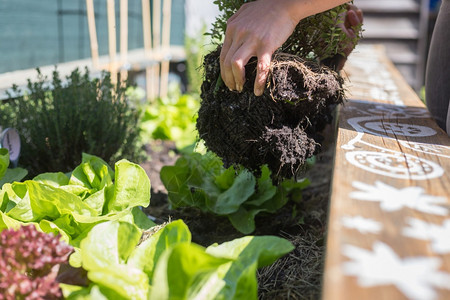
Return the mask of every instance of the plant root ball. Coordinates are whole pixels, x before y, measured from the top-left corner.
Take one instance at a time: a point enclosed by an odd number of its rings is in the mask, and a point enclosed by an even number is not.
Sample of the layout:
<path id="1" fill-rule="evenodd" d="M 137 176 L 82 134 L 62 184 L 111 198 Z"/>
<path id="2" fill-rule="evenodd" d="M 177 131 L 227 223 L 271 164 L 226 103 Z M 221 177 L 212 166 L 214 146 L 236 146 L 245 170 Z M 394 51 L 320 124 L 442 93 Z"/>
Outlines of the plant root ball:
<path id="1" fill-rule="evenodd" d="M 256 97 L 253 92 L 253 85 L 256 74 L 256 60 L 252 59 L 246 66 L 246 82 L 242 92 L 230 91 L 221 80 L 219 59 L 220 47 L 206 56 L 204 61 L 205 79 L 202 85 L 201 106 L 198 114 L 197 127 L 201 139 L 205 141 L 206 147 L 221 157 L 225 165 L 240 164 L 253 171 L 258 172 L 263 164 L 267 164 L 271 170 L 274 178 L 289 178 L 295 175 L 309 157 L 318 151 L 320 137 L 317 133 L 331 120 L 331 108 L 344 101 L 343 79 L 333 70 L 288 54 L 279 53 L 274 55 L 266 88 L 262 96 Z"/>

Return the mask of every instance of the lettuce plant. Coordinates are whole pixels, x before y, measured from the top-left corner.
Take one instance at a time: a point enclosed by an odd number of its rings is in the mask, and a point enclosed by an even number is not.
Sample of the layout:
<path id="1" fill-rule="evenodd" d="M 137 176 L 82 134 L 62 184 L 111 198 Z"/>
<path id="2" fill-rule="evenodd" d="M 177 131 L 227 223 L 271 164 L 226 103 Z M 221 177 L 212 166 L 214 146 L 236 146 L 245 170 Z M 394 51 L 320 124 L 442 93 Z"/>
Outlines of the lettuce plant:
<path id="1" fill-rule="evenodd" d="M 256 269 L 270 264 L 283 255 L 293 250 L 293 246 L 286 240 L 276 237 L 265 236 L 257 237 L 249 236 L 219 245 L 215 244 L 207 248 L 191 243 L 191 234 L 186 226 L 180 219 L 167 225 L 146 239 L 140 241 L 141 233 L 137 227 L 127 222 L 111 221 L 96 225 L 81 243 L 79 253 L 81 265 L 86 271 L 91 284 L 84 286 L 62 285 L 65 296 L 70 299 L 80 299 L 87 297 L 98 299 L 153 299 L 157 300 L 174 299 L 257 299 Z"/>
<path id="2" fill-rule="evenodd" d="M 27 170 L 20 168 L 8 168 L 10 163 L 10 158 L 8 150 L 4 148 L 0 148 L 0 188 L 6 183 L 10 183 L 16 181 L 22 180 L 27 174 Z"/>
<path id="3" fill-rule="evenodd" d="M 1 240 L 1 254 L 4 261 L 0 263 L 0 288 L 11 288 L 24 294 L 32 288 L 36 293 L 44 290 L 51 294 L 42 297 L 50 299 L 62 296 L 54 281 L 55 273 L 37 283 L 26 281 L 20 281 L 24 273 L 31 274 L 29 270 L 41 266 L 46 270 L 55 270 L 49 264 L 61 263 L 73 249 L 57 243 L 47 235 L 35 233 L 26 237 L 27 243 L 18 242 L 12 230 L 28 224 L 42 232 L 60 234 L 62 239 L 74 248 L 69 260 L 71 268 L 80 268 L 89 280 L 81 280 L 80 285 L 60 283 L 63 295 L 67 299 L 250 299 L 257 299 L 256 268 L 270 264 L 293 249 L 291 243 L 281 238 L 268 236 L 254 237 L 249 236 L 219 245 L 215 244 L 206 249 L 191 242 L 191 232 L 181 220 L 170 223 L 158 230 L 138 206 L 148 206 L 150 199 L 150 181 L 142 168 L 125 160 L 117 162 L 114 170 L 100 158 L 85 153 L 81 164 L 68 174 L 56 173 L 44 173 L 30 180 L 5 184 L 0 191 L 0 230 L 6 238 Z M 223 175 L 219 182 L 226 184 L 231 177 Z M 16 259 L 26 257 L 22 264 L 17 264 L 9 258 Z M 10 271 L 14 268 L 20 270 L 19 275 L 12 276 Z M 39 250 L 26 250 L 37 243 Z M 30 271 L 34 274 L 42 274 L 43 271 Z M 226 199 L 234 197 L 231 192 Z"/>
<path id="4" fill-rule="evenodd" d="M 203 155 L 196 153 L 188 154 L 179 158 L 174 166 L 164 166 L 161 171 L 161 179 L 168 191 L 169 200 L 173 208 L 190 206 L 198 208 L 205 212 L 211 212 L 218 215 L 227 216 L 235 228 L 246 235 L 256 230 L 254 219 L 257 214 L 263 212 L 273 213 L 286 204 L 289 198 L 297 201 L 301 200 L 301 190 L 310 184 L 306 178 L 300 181 L 285 180 L 277 186 L 273 185 L 269 170 L 266 165 L 262 167 L 260 176 L 258 178 L 246 169 L 231 167 L 225 169 L 221 160 L 210 151 Z"/>
<path id="5" fill-rule="evenodd" d="M 143 140 L 148 140 L 148 138 L 167 140 L 171 140 L 175 142 L 178 149 L 181 149 L 194 143 L 197 139 L 198 134 L 195 125 L 197 112 L 199 107 L 199 100 L 195 96 L 186 94 L 182 95 L 179 91 L 178 87 L 171 89 L 168 97 L 156 99 L 155 102 L 146 107 L 142 120 L 141 127 L 142 131 L 141 135 Z"/>
<path id="6" fill-rule="evenodd" d="M 56 278 L 61 264 L 68 263 L 68 258 L 73 248 L 61 241 L 60 237 L 38 232 L 34 226 L 24 226 L 16 230 L 11 229 L 5 230 L 0 233 L 0 299 L 59 299 L 63 296 Z"/>
<path id="7" fill-rule="evenodd" d="M 4 184 L 0 192 L 0 230 L 7 228 L 17 228 L 26 223 L 34 223 L 41 231 L 61 234 L 63 239 L 73 245 L 78 246 L 79 242 L 95 224 L 111 220 L 121 219 L 137 224 L 142 228 L 148 228 L 154 225 L 138 207 L 143 206 L 148 206 L 150 199 L 150 182 L 144 170 L 139 166 L 125 160 L 117 162 L 114 170 L 100 158 L 83 153 L 82 163 L 69 174 L 59 173 L 44 173 L 39 175 L 32 180 Z"/>

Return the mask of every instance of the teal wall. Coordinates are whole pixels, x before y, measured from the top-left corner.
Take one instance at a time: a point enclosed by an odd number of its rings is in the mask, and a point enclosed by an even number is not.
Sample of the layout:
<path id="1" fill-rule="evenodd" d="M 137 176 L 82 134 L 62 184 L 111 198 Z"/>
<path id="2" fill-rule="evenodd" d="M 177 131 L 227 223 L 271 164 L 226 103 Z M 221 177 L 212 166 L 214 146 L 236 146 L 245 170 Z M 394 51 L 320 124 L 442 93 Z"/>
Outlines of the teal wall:
<path id="1" fill-rule="evenodd" d="M 90 49 L 85 0 L 0 0 L 0 73 L 17 70 L 31 68 L 90 57 Z M 143 44 L 142 31 L 141 0 L 128 0 L 129 6 L 129 33 L 128 40 L 130 49 L 141 48 Z M 184 41 L 185 14 L 184 7 L 185 0 L 172 0 L 171 45 L 183 45 Z M 108 47 L 107 42 L 106 0 L 94 0 L 99 48 L 100 55 L 107 54 Z M 116 0 L 117 28 L 119 28 L 119 0 Z"/>

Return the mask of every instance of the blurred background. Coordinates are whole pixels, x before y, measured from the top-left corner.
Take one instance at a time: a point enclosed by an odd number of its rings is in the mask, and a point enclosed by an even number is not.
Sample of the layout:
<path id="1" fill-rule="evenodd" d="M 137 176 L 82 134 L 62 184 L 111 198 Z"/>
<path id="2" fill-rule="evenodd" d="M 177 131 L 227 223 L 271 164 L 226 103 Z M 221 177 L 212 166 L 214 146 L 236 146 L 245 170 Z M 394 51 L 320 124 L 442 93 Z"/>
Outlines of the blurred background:
<path id="1" fill-rule="evenodd" d="M 179 82 L 182 90 L 186 90 L 186 54 L 208 41 L 201 38 L 207 27 L 215 18 L 217 10 L 212 0 L 92 0 L 93 16 L 89 24 L 87 0 L 0 0 L 0 95 L 13 83 L 24 84 L 26 78 L 35 77 L 35 67 L 52 66 L 58 64 L 58 69 L 62 74 L 76 66 L 87 66 L 95 72 L 104 69 L 126 70 L 135 81 L 149 93 L 156 95 L 166 92 L 166 87 L 150 89 L 150 83 L 145 71 L 157 64 L 165 62 L 169 70 L 167 75 L 163 74 L 168 80 Z M 355 0 L 354 3 L 364 11 L 364 29 L 362 43 L 386 45 L 388 55 L 415 90 L 419 92 L 424 83 L 424 72 L 429 43 L 440 2 L 439 0 Z M 92 49 L 94 32 L 96 33 L 97 53 Z M 111 34 L 115 35 L 115 48 L 111 48 Z M 117 57 L 111 57 L 111 49 L 117 50 Z M 113 13 L 116 18 L 108 20 L 108 12 Z M 191 38 L 188 51 L 186 47 L 187 37 Z M 94 21 L 96 31 L 88 30 Z M 120 36 L 126 30 L 126 43 Z M 145 33 L 145 25 L 152 29 Z M 192 39 L 199 41 L 193 46 Z M 121 24 L 126 23 L 126 29 L 122 28 Z M 94 59 L 98 55 L 97 63 Z M 164 71 L 162 66 L 159 72 Z"/>

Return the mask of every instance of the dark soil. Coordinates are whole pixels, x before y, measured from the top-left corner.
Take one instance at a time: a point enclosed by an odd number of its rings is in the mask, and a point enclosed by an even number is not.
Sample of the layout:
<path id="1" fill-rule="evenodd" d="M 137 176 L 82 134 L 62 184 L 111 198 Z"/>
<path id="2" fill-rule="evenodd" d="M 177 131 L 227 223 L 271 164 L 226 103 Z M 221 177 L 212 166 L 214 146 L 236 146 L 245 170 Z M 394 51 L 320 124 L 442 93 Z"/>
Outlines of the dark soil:
<path id="1" fill-rule="evenodd" d="M 256 97 L 253 93 L 253 84 L 256 74 L 256 61 L 252 60 L 246 65 L 246 76 L 247 80 L 241 93 L 229 90 L 220 79 L 219 48 L 206 56 L 204 61 L 205 73 L 205 80 L 202 86 L 202 101 L 198 116 L 197 127 L 201 139 L 205 141 L 206 147 L 222 158 L 225 165 L 240 164 L 251 170 L 257 172 L 262 164 L 267 164 L 271 170 L 275 181 L 281 178 L 290 178 L 297 174 L 307 159 L 318 152 L 322 138 L 318 133 L 330 119 L 330 112 L 335 105 L 343 102 L 344 96 L 341 77 L 334 71 L 317 63 L 303 60 L 295 56 L 279 53 L 274 56 L 270 72 L 267 86 L 262 96 Z"/>
<path id="2" fill-rule="evenodd" d="M 316 163 L 298 176 L 310 178 L 311 185 L 303 191 L 303 200 L 299 203 L 290 202 L 275 214 L 257 215 L 256 220 L 256 231 L 251 235 L 275 235 L 287 238 L 295 245 L 296 249 L 273 265 L 262 269 L 258 271 L 259 293 L 259 299 L 320 299 L 321 282 L 324 254 L 324 245 L 333 151 L 333 144 L 322 144 L 323 150 L 316 158 Z M 206 246 L 216 242 L 221 243 L 243 236 L 234 229 L 227 218 L 204 213 L 194 208 L 179 208 L 173 211 L 169 208 L 167 193 L 159 177 L 159 172 L 164 165 L 173 165 L 177 157 L 174 144 L 170 142 L 154 141 L 146 147 L 149 160 L 140 165 L 147 171 L 152 183 L 152 196 L 150 206 L 145 209 L 146 213 L 154 218 L 157 223 L 178 219 L 183 219 L 192 233 L 193 242 Z M 325 143 L 333 140 L 332 133 L 329 127 L 323 132 L 330 137 L 325 138 Z"/>

